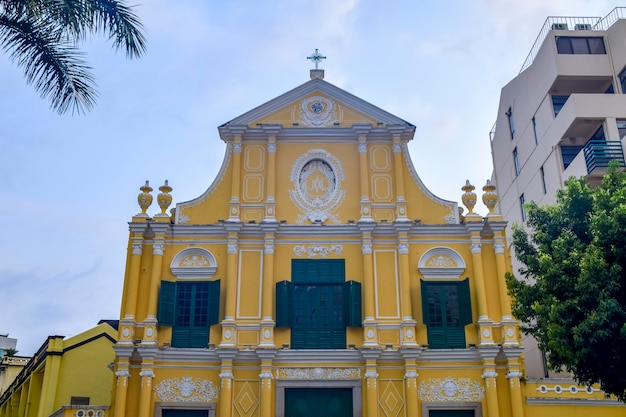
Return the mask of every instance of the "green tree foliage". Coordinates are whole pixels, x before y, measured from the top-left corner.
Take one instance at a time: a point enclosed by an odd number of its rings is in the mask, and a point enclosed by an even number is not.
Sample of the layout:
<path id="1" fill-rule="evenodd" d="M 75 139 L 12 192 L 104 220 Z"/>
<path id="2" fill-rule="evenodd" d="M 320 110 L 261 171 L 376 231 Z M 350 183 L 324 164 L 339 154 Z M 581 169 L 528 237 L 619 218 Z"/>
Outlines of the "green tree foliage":
<path id="1" fill-rule="evenodd" d="M 81 113 L 92 108 L 97 96 L 94 79 L 84 59 L 84 53 L 77 47 L 90 34 L 101 34 L 109 37 L 116 49 L 123 48 L 129 58 L 139 57 L 145 51 L 145 41 L 140 21 L 129 6 L 122 0 L 0 0 L 0 46 L 24 72 L 27 82 L 33 85 L 43 98 L 50 100 L 52 108 L 61 115 L 69 111 Z"/>
<path id="2" fill-rule="evenodd" d="M 617 165 L 612 163 L 600 187 L 590 188 L 584 180 L 571 178 L 557 195 L 557 205 L 540 207 L 533 203 L 527 205 L 529 231 L 514 225 L 513 244 L 517 258 L 526 266 L 520 269 L 521 279 L 516 279 L 512 274 L 507 274 L 507 286 L 513 298 L 513 314 L 522 321 L 523 330 L 538 339 L 540 348 L 548 353 L 549 366 L 554 370 L 565 369 L 573 374 L 579 383 L 588 385 L 598 383 L 605 392 L 617 396 L 622 402 L 626 400 L 626 293 L 626 174 L 617 170 Z"/>

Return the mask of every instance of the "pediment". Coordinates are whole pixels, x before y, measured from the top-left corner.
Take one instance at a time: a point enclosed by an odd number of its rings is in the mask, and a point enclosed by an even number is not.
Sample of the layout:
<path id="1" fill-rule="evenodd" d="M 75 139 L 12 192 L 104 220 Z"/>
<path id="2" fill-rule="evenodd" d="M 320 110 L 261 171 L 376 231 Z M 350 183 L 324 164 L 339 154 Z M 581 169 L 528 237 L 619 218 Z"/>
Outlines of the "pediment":
<path id="1" fill-rule="evenodd" d="M 235 126 L 255 127 L 261 125 L 268 125 L 281 126 L 285 128 L 313 128 L 336 127 L 349 127 L 355 125 L 397 125 L 412 126 L 411 124 L 321 79 L 313 79 L 290 91 L 222 125 L 220 130 Z"/>

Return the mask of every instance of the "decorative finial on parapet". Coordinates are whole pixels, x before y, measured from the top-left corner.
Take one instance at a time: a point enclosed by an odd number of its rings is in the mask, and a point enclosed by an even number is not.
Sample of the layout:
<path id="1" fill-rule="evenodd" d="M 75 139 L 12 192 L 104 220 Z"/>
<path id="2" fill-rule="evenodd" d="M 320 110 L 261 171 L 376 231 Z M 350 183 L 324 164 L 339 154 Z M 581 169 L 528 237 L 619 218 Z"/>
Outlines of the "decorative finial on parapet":
<path id="1" fill-rule="evenodd" d="M 162 213 L 157 214 L 155 217 L 170 217 L 166 213 L 167 208 L 169 207 L 172 201 L 172 197 L 169 193 L 173 190 L 168 184 L 168 180 L 165 180 L 164 185 L 158 188 L 161 192 L 157 197 L 157 201 Z"/>
<path id="2" fill-rule="evenodd" d="M 498 196 L 496 192 L 495 193 L 496 187 L 487 178 L 486 185 L 482 188 L 484 192 L 482 196 L 482 200 L 485 205 L 488 209 L 490 214 L 494 214 L 494 209 L 498 201 Z"/>
<path id="3" fill-rule="evenodd" d="M 145 185 L 140 187 L 141 193 L 137 196 L 138 203 L 141 209 L 141 213 L 136 216 L 141 217 L 148 217 L 146 212 L 152 203 L 153 199 L 152 195 L 149 193 L 153 191 L 153 188 L 149 186 L 149 182 L 150 181 L 146 180 Z"/>
<path id="4" fill-rule="evenodd" d="M 472 191 L 476 188 L 470 184 L 469 180 L 466 180 L 466 184 L 461 188 L 464 192 L 462 196 L 462 201 L 465 206 L 468 210 L 468 215 L 474 214 L 473 209 L 476 204 L 477 200 L 476 194 Z"/>

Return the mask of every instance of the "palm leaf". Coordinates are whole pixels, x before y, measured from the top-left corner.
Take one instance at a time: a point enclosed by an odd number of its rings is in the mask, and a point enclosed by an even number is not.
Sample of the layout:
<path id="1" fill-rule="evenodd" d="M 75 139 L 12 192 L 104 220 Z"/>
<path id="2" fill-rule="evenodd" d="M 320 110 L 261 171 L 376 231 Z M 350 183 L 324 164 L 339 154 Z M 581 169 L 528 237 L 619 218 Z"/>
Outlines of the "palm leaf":
<path id="1" fill-rule="evenodd" d="M 26 18 L 12 19 L 5 15 L 0 15 L 0 44 L 14 62 L 23 69 L 27 82 L 33 85 L 42 97 L 50 100 L 52 108 L 60 114 L 64 114 L 70 110 L 80 113 L 90 109 L 94 106 L 97 95 L 94 80 L 89 68 L 82 57 L 84 55 L 68 42 L 59 39 L 59 33 L 46 25 L 40 25 Z"/>

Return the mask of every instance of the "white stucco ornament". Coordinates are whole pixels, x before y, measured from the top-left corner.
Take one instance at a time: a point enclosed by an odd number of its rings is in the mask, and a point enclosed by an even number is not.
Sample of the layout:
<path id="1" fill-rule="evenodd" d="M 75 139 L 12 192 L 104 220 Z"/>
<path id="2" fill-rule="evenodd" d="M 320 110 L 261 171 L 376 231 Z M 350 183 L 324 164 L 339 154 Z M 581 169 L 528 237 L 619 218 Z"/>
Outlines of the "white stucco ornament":
<path id="1" fill-rule="evenodd" d="M 292 200 L 303 213 L 298 216 L 297 223 L 302 224 L 308 221 L 313 222 L 324 222 L 328 220 L 336 224 L 340 223 L 338 216 L 334 213 L 344 199 L 346 191 L 341 189 L 341 184 L 344 179 L 344 173 L 340 161 L 326 150 L 315 149 L 308 152 L 297 159 L 292 167 L 290 178 L 294 188 L 288 192 Z"/>
<path id="2" fill-rule="evenodd" d="M 185 376 L 180 378 L 173 378 L 162 381 L 154 387 L 155 397 L 162 401 L 206 402 L 217 399 L 219 390 L 211 381 L 198 378 L 193 378 L 189 376 Z"/>
<path id="3" fill-rule="evenodd" d="M 324 97 L 318 96 L 314 96 L 301 101 L 299 116 L 299 123 L 307 127 L 324 127 L 331 126 L 336 119 L 336 107 L 333 101 Z"/>
<path id="4" fill-rule="evenodd" d="M 277 373 L 277 378 L 282 379 L 311 380 L 333 380 L 356 379 L 361 379 L 361 371 L 357 368 L 326 368 L 316 367 L 314 368 L 278 368 Z"/>
<path id="5" fill-rule="evenodd" d="M 468 378 L 456 378 L 448 377 L 443 379 L 431 378 L 421 382 L 420 381 L 418 393 L 419 397 L 422 401 L 433 402 L 448 402 L 453 401 L 457 402 L 468 401 L 478 401 L 484 398 L 485 388 L 480 382 L 472 381 Z"/>

